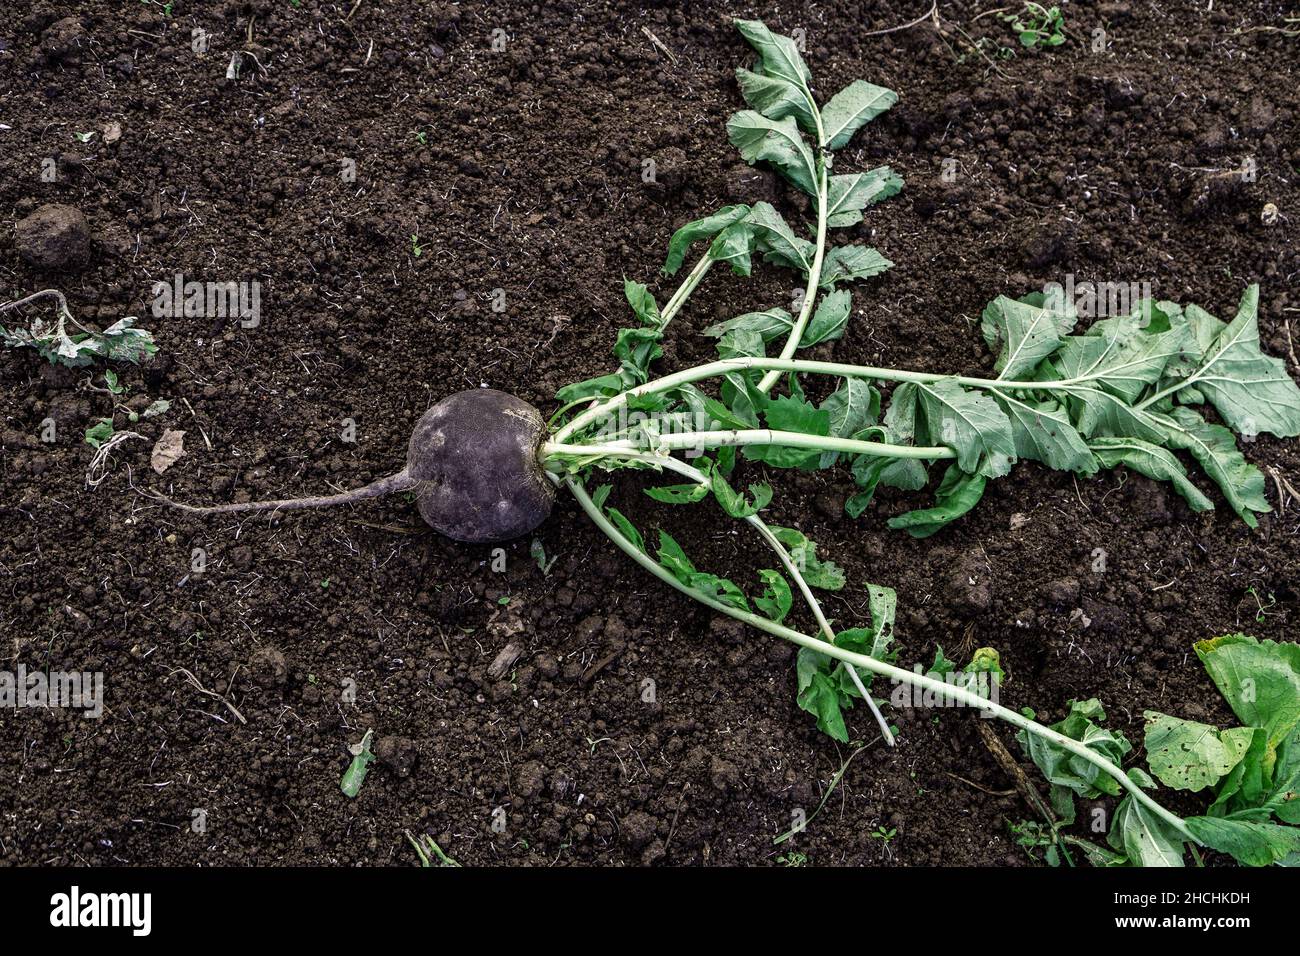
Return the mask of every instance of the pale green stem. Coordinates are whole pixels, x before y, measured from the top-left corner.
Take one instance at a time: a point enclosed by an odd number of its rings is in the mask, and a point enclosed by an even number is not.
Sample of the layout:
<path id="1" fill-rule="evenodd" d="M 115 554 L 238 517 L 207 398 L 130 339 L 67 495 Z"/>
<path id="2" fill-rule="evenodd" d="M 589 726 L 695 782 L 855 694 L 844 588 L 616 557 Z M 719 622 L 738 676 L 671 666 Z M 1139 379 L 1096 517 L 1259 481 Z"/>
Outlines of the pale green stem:
<path id="1" fill-rule="evenodd" d="M 819 436 L 796 432 L 766 429 L 747 429 L 675 433 L 659 436 L 657 447 L 668 450 L 753 445 L 774 445 L 906 459 L 947 459 L 956 457 L 956 453 L 950 448 L 943 446 L 908 446 L 830 436 Z"/>
<path id="2" fill-rule="evenodd" d="M 1142 410 L 1154 403 L 1191 385 L 1197 380 L 1197 376 L 1193 375 L 1187 379 L 1179 382 L 1164 389 L 1156 392 L 1136 406 L 1136 410 Z"/>
<path id="3" fill-rule="evenodd" d="M 756 515 L 747 516 L 744 520 L 756 529 L 777 555 L 784 568 L 795 582 L 811 611 L 827 642 L 833 644 L 835 634 L 820 605 L 803 575 L 784 546 L 762 519 Z M 625 458 L 644 462 L 676 472 L 706 487 L 710 485 L 709 478 L 699 469 L 670 457 L 649 455 L 630 450 L 621 452 L 613 450 L 609 453 Z M 883 714 L 852 666 L 843 665 L 878 724 L 883 737 L 889 746 L 895 746 L 895 739 Z"/>
<path id="4" fill-rule="evenodd" d="M 714 261 L 707 251 L 688 274 L 661 311 L 661 317 L 660 330 L 665 329 L 670 321 L 684 305 L 686 301 L 711 267 Z"/>
<path id="5" fill-rule="evenodd" d="M 828 192 L 826 164 L 819 146 L 817 196 L 818 212 L 816 245 L 814 258 L 808 275 L 801 309 L 781 352 L 779 358 L 783 360 L 791 359 L 800 344 L 805 329 L 811 317 L 818 295 L 824 259 L 827 229 L 827 212 Z M 767 393 L 780 377 L 780 370 L 772 369 L 763 376 L 757 387 L 760 392 Z M 819 143 L 821 135 L 821 124 L 820 113 L 814 108 L 819 134 Z"/>
<path id="6" fill-rule="evenodd" d="M 629 541 L 602 513 L 579 482 L 569 477 L 565 483 L 590 519 L 622 550 L 646 570 L 667 584 L 719 612 L 802 647 L 806 647 L 852 665 L 936 694 L 940 700 L 953 700 L 969 707 L 985 711 L 1021 729 L 1045 739 L 1103 770 L 1113 778 L 1139 802 L 1179 832 L 1184 839 L 1195 844 L 1200 843 L 1182 819 L 1156 802 L 1117 765 L 1080 742 L 962 687 L 954 685 L 880 661 L 869 656 L 845 650 L 818 638 L 806 635 L 762 617 L 716 600 L 681 583 L 677 578 Z"/>
<path id="7" fill-rule="evenodd" d="M 539 456 L 542 460 L 555 455 L 597 456 L 628 451 L 664 452 L 687 449 L 693 450 L 745 445 L 794 447 L 814 450 L 906 459 L 935 460 L 956 458 L 956 452 L 945 446 L 906 446 L 869 441 L 764 429 L 748 430 L 689 432 L 657 436 L 650 448 L 643 442 L 627 439 L 610 442 L 570 444 L 549 441 L 542 445 Z"/>
<path id="8" fill-rule="evenodd" d="M 555 440 L 559 442 L 601 417 L 622 408 L 633 398 L 671 390 L 682 385 L 735 372 L 755 369 L 798 372 L 875 380 L 926 384 L 948 379 L 969 387 L 997 390 L 1049 390 L 1072 384 L 1068 381 L 1052 382 L 1006 381 L 897 370 L 819 361 L 753 357 L 739 357 L 720 360 L 671 374 L 635 387 L 603 401 L 598 401 L 555 433 Z"/>
<path id="9" fill-rule="evenodd" d="M 755 521 L 755 526 L 768 544 L 775 550 L 787 571 L 792 577 L 809 607 L 826 641 L 833 644 L 835 636 L 834 632 L 811 588 L 783 545 L 763 522 Z M 896 746 L 896 741 L 887 721 L 854 667 L 841 661 L 840 665 L 849 675 L 859 693 L 872 713 L 888 746 Z"/>

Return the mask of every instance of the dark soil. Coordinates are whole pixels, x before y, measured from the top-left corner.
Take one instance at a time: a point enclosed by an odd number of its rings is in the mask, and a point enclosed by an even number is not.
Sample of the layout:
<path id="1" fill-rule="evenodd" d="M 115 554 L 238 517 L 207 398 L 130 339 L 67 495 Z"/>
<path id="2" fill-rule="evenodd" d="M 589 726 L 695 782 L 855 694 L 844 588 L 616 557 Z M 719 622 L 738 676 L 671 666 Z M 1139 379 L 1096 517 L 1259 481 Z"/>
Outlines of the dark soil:
<path id="1" fill-rule="evenodd" d="M 1062 278 L 1150 282 L 1154 294 L 1230 313 L 1248 281 L 1261 281 L 1264 348 L 1285 357 L 1300 321 L 1298 39 L 1253 29 L 1280 24 L 1279 2 L 1064 3 L 1070 42 L 991 64 L 966 48 L 956 28 L 1014 47 L 1010 30 L 974 3 L 941 2 L 945 37 L 928 24 L 879 37 L 864 32 L 914 19 L 925 2 L 685 5 L 331 2 L 91 3 L 15 2 L 0 27 L 0 297 L 59 286 L 88 324 L 139 314 L 161 347 L 150 367 L 120 369 L 132 409 L 166 397 L 171 411 L 135 424 L 101 485 L 89 490 L 83 430 L 108 411 L 108 395 L 18 349 L 0 352 L 0 620 L 5 668 L 103 670 L 107 708 L 101 721 L 54 709 L 0 713 L 0 863 L 412 864 L 404 831 L 429 834 L 464 864 L 757 864 L 796 850 L 815 864 L 1025 864 L 1006 826 L 1030 815 L 983 744 L 970 712 L 895 711 L 901 743 L 860 753 L 821 816 L 790 845 L 772 845 L 799 809 L 810 812 L 847 756 L 795 706 L 793 649 L 700 609 L 626 561 L 565 497 L 537 535 L 555 564 L 545 577 L 520 539 L 496 572 L 491 548 L 456 545 L 423 527 L 410 501 L 395 497 L 337 511 L 193 519 L 134 494 L 131 482 L 203 504 L 355 488 L 401 467 L 410 428 L 427 406 L 453 390 L 490 384 L 551 412 L 557 387 L 610 370 L 614 331 L 627 322 L 622 277 L 654 278 L 673 228 L 727 201 L 774 197 L 791 219 L 801 212 L 788 190 L 738 164 L 723 123 L 741 103 L 732 72 L 748 55 L 726 16 L 761 13 L 776 30 L 805 29 L 809 61 L 823 97 L 858 76 L 898 89 L 902 100 L 840 156 L 852 168 L 891 163 L 908 185 L 843 239 L 869 237 L 898 266 L 856 290 L 851 333 L 814 357 L 936 371 L 981 372 L 992 365 L 974 322 L 986 301 Z M 1197 516 L 1170 489 L 1120 471 L 1081 481 L 1028 463 L 992 486 L 975 513 L 923 543 L 885 528 L 886 518 L 928 500 L 924 494 L 885 493 L 858 522 L 842 515 L 848 475 L 774 473 L 773 521 L 800 526 L 849 572 L 850 587 L 826 602 L 835 619 L 862 620 L 867 580 L 897 588 L 903 662 L 996 646 L 1011 674 L 1002 702 L 1058 720 L 1071 698 L 1100 696 L 1116 726 L 1139 741 L 1144 708 L 1208 720 L 1230 720 L 1189 646 L 1225 630 L 1291 637 L 1300 608 L 1297 504 L 1250 531 L 1225 507 Z M 788 277 L 765 267 L 748 281 L 713 273 L 669 335 L 665 371 L 712 357 L 704 323 L 788 300 Z M 710 508 L 655 507 L 626 479 L 614 497 L 645 528 L 665 523 L 702 565 L 752 576 L 753 540 Z M 153 317 L 151 284 L 178 274 L 202 281 L 260 281 L 262 320 Z M 93 232 L 87 261 L 44 270 L 19 256 L 13 226 L 48 202 L 79 208 Z M 367 727 L 381 756 L 355 801 L 342 796 L 338 780 Z M 1259 438 L 1247 457 L 1300 483 L 1300 443 Z M 165 427 L 185 430 L 185 455 L 160 478 L 149 469 L 150 445 Z M 1226 186 L 1213 174 L 1251 158 L 1258 177 Z M 510 642 L 520 654 L 497 679 L 487 670 Z M 874 740 L 872 721 L 855 711 L 852 732 Z M 1092 53 L 1093 30 L 1105 23 L 1110 49 Z M 657 184 L 642 183 L 643 159 L 656 159 Z M 206 54 L 193 52 L 194 29 L 211 34 Z M 190 572 L 194 548 L 208 553 L 206 572 Z"/>

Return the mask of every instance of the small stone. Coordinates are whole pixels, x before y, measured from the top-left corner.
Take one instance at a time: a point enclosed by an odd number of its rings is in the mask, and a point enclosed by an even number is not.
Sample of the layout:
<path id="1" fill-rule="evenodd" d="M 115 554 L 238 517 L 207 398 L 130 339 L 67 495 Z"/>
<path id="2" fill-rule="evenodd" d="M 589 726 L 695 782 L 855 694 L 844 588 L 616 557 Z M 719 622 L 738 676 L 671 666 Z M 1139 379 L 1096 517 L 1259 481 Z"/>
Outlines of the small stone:
<path id="1" fill-rule="evenodd" d="M 249 667 L 254 680 L 263 687 L 271 687 L 285 683 L 288 671 L 287 661 L 284 653 L 273 645 L 265 645 L 256 649 L 250 657 Z"/>
<path id="2" fill-rule="evenodd" d="M 653 195 L 665 196 L 677 193 L 685 186 L 690 168 L 689 160 L 684 150 L 673 145 L 658 151 L 642 165 L 643 182 Z"/>
<path id="3" fill-rule="evenodd" d="M 640 810 L 636 810 L 624 817 L 620 823 L 621 834 L 630 846 L 637 849 L 645 846 L 654 838 L 657 821 L 652 815 Z"/>
<path id="4" fill-rule="evenodd" d="M 375 757 L 381 764 L 391 769 L 400 777 L 407 777 L 416 764 L 418 757 L 418 751 L 415 743 L 410 738 L 394 736 L 384 736 L 377 741 L 374 750 Z"/>
<path id="5" fill-rule="evenodd" d="M 15 232 L 16 249 L 25 261 L 39 268 L 78 271 L 87 265 L 90 249 L 90 231 L 86 219 L 80 211 L 73 207 L 60 204 L 49 204 L 40 207 L 17 224 Z"/>
<path id="6" fill-rule="evenodd" d="M 1080 584 L 1076 577 L 1066 577 L 1051 581 L 1044 586 L 1043 595 L 1051 604 L 1059 606 L 1067 606 L 1075 604 L 1078 600 L 1080 592 Z"/>

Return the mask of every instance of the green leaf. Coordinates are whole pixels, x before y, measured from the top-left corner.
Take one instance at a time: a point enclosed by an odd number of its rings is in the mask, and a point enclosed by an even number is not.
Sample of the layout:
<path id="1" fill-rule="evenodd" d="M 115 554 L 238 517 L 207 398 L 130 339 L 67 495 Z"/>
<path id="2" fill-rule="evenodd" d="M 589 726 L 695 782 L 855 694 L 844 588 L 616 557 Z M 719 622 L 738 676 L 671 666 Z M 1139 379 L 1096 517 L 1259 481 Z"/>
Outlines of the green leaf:
<path id="1" fill-rule="evenodd" d="M 631 280 L 625 279 L 624 284 L 625 297 L 635 313 L 644 325 L 657 332 L 662 323 L 658 306 L 653 296 L 644 284 Z"/>
<path id="2" fill-rule="evenodd" d="M 810 269 L 815 250 L 813 243 L 796 235 L 780 214 L 769 203 L 759 202 L 754 205 L 746 220 L 755 230 L 757 248 L 764 253 L 765 260 L 791 268 L 806 275 Z"/>
<path id="3" fill-rule="evenodd" d="M 949 447 L 957 453 L 957 462 L 963 471 L 987 477 L 998 477 L 1008 474 L 1016 457 L 1016 448 L 1009 419 L 992 397 L 983 393 L 965 389 L 953 379 L 946 378 L 930 383 L 915 384 L 919 410 L 917 434 L 927 436 L 930 444 Z"/>
<path id="4" fill-rule="evenodd" d="M 1147 710 L 1144 715 L 1147 721 L 1144 742 L 1149 766 L 1157 779 L 1176 790 L 1199 791 L 1216 783 L 1230 772 L 1246 753 L 1253 732 L 1245 727 L 1220 732 L 1216 727 Z"/>
<path id="5" fill-rule="evenodd" d="M 749 610 L 748 602 L 742 590 L 729 580 L 707 572 L 698 571 L 677 542 L 667 532 L 659 530 L 658 562 L 675 577 L 680 583 L 712 600 L 744 610 Z"/>
<path id="6" fill-rule="evenodd" d="M 750 207 L 742 204 L 723 207 L 711 215 L 688 223 L 677 230 L 670 240 L 668 254 L 663 270 L 668 275 L 675 275 L 683 263 L 687 251 L 694 242 L 704 239 L 711 239 L 728 227 L 743 220 L 749 215 Z"/>
<path id="7" fill-rule="evenodd" d="M 622 377 L 616 373 L 610 373 L 563 387 L 557 391 L 556 397 L 559 402 L 566 405 L 587 398 L 610 397 L 621 392 L 624 385 Z"/>
<path id="8" fill-rule="evenodd" d="M 695 482 L 643 489 L 645 494 L 657 501 L 670 504 L 681 504 L 698 502 L 708 495 L 710 490 L 709 486 Z"/>
<path id="9" fill-rule="evenodd" d="M 1084 335 L 1064 336 L 1052 361 L 1065 377 L 1103 388 L 1131 404 L 1149 385 L 1158 381 L 1171 361 L 1183 355 L 1191 342 L 1191 332 L 1184 324 L 1165 332 L 1152 333 L 1127 323 L 1114 325 L 1097 323 Z"/>
<path id="10" fill-rule="evenodd" d="M 761 357 L 765 355 L 765 342 L 761 335 L 756 332 L 741 328 L 737 328 L 723 334 L 717 343 L 717 347 L 720 358 L 725 359 L 741 357 Z"/>
<path id="11" fill-rule="evenodd" d="M 1148 477 L 1158 481 L 1169 481 L 1195 512 L 1212 510 L 1214 505 L 1190 480 L 1181 463 L 1168 450 L 1138 439 L 1108 438 L 1095 438 L 1088 443 L 1103 468 L 1111 468 L 1123 464 Z"/>
<path id="12" fill-rule="evenodd" d="M 762 21 L 736 19 L 734 24 L 743 37 L 759 54 L 759 71 L 766 76 L 783 79 L 797 86 L 807 88 L 811 83 L 811 73 L 802 58 L 795 41 L 789 37 L 772 32 Z"/>
<path id="13" fill-rule="evenodd" d="M 814 158 L 793 117 L 778 121 L 771 120 L 754 110 L 746 110 L 735 113 L 727 122 L 728 139 L 740 152 L 743 159 L 752 165 L 758 162 L 768 162 L 785 178 L 810 196 L 817 196 L 818 175 Z"/>
<path id="14" fill-rule="evenodd" d="M 838 437 L 851 437 L 876 423 L 880 412 L 880 393 L 868 380 L 857 378 L 843 378 L 835 391 L 821 404 L 820 409 L 829 414 L 829 434 Z"/>
<path id="15" fill-rule="evenodd" d="M 1120 803 L 1115 812 L 1108 840 L 1112 848 L 1124 852 L 1131 865 L 1145 867 L 1182 867 L 1184 838 L 1175 828 L 1128 794 Z"/>
<path id="16" fill-rule="evenodd" d="M 642 552 L 646 551 L 644 540 L 640 533 L 623 514 L 613 507 L 605 508 L 605 513 L 610 520 L 622 534 L 626 538 Z"/>
<path id="17" fill-rule="evenodd" d="M 1200 366 L 1205 358 L 1212 350 L 1227 324 L 1197 305 L 1191 303 L 1183 309 L 1184 317 L 1191 327 L 1200 355 L 1196 367 Z M 1184 374 L 1190 374 L 1194 368 Z"/>
<path id="18" fill-rule="evenodd" d="M 1230 429 L 1205 422 L 1197 412 L 1185 407 L 1177 407 L 1169 413 L 1175 425 L 1169 432 L 1169 443 L 1172 447 L 1188 451 L 1217 484 L 1232 507 L 1248 526 L 1255 528 L 1258 524 L 1253 512 L 1265 513 L 1273 511 L 1265 496 L 1265 478 L 1260 470 L 1246 460 L 1237 447 L 1235 437 Z"/>
<path id="19" fill-rule="evenodd" d="M 830 413 L 794 396 L 780 396 L 775 399 L 767 400 L 763 408 L 763 417 L 767 428 L 779 431 L 790 431 L 813 436 L 826 436 L 830 434 Z M 818 460 L 821 454 L 819 450 L 776 445 L 747 445 L 742 449 L 746 458 L 782 468 L 804 467 Z"/>
<path id="20" fill-rule="evenodd" d="M 770 119 L 779 120 L 792 115 L 801 128 L 810 134 L 815 133 L 816 124 L 808 98 L 803 89 L 784 77 L 756 73 L 742 67 L 736 70 L 736 78 L 745 101 L 754 109 Z"/>
<path id="21" fill-rule="evenodd" d="M 693 385 L 687 383 L 674 391 L 688 407 L 693 418 L 692 426 L 698 430 L 741 429 L 752 427 L 755 422 L 740 419 L 723 403 L 703 393 Z"/>
<path id="22" fill-rule="evenodd" d="M 632 384 L 642 384 L 648 380 L 650 364 L 662 355 L 662 350 L 659 344 L 663 334 L 661 329 L 657 327 L 625 328 L 619 330 L 614 349 L 614 355 L 621 360 L 622 377 Z"/>
<path id="23" fill-rule="evenodd" d="M 838 682 L 823 670 L 804 667 L 800 669 L 799 681 L 800 687 L 797 699 L 798 707 L 816 716 L 818 729 L 839 742 L 848 743 L 848 735 L 841 708 L 841 694 Z M 804 653 L 809 649 L 803 648 L 797 658 L 799 664 L 812 657 L 815 652 Z M 807 684 L 803 682 L 807 673 Z"/>
<path id="24" fill-rule="evenodd" d="M 1104 794 L 1114 796 L 1120 793 L 1121 785 L 1106 771 L 1045 738 L 1023 730 L 1018 733 L 1018 742 L 1052 786 L 1052 802 L 1068 823 L 1074 819 L 1074 795 L 1090 799 Z M 1049 726 L 1054 730 L 1081 743 L 1118 766 L 1133 747 L 1122 733 L 1101 727 L 1100 723 L 1105 720 L 1105 713 L 1098 699 L 1092 699 L 1070 702 L 1070 711 L 1064 719 Z"/>
<path id="25" fill-rule="evenodd" d="M 1274 750 L 1290 735 L 1300 721 L 1300 644 L 1262 640 L 1242 634 L 1233 634 L 1195 643 L 1194 649 L 1214 682 L 1242 723 L 1250 727 L 1264 728 L 1268 734 L 1268 748 Z M 1271 773 L 1273 759 L 1265 762 Z"/>
<path id="26" fill-rule="evenodd" d="M 1210 815 L 1225 816 L 1230 813 L 1262 819 L 1266 819 L 1271 812 L 1261 807 L 1268 794 L 1273 767 L 1277 759 L 1277 750 L 1270 748 L 1267 731 L 1261 728 L 1239 728 L 1247 745 L 1246 753 L 1221 782 L 1214 802 L 1209 809 Z"/>
<path id="27" fill-rule="evenodd" d="M 927 674 L 931 676 L 942 677 L 954 673 L 957 669 L 956 663 L 946 658 L 941 645 L 936 645 L 936 651 L 933 663 L 927 670 Z"/>
<path id="28" fill-rule="evenodd" d="M 963 471 L 958 465 L 953 464 L 948 467 L 936 492 L 936 506 L 929 508 L 910 511 L 889 519 L 888 528 L 906 530 L 913 538 L 924 538 L 932 535 L 948 524 L 965 514 L 977 504 L 984 491 L 987 479 L 980 475 L 973 475 Z"/>
<path id="29" fill-rule="evenodd" d="M 823 130 L 822 146 L 832 150 L 840 149 L 848 142 L 859 128 L 897 103 L 897 94 L 890 90 L 861 80 L 855 80 L 831 98 L 821 110 Z"/>
<path id="30" fill-rule="evenodd" d="M 1017 380 L 1058 349 L 1062 337 L 1073 328 L 1077 320 L 1073 306 L 1060 296 L 1048 296 L 1036 292 L 1017 301 L 1001 295 L 985 307 L 982 317 L 981 328 L 986 344 L 998 354 L 995 366 L 1001 379 Z"/>
<path id="31" fill-rule="evenodd" d="M 1289 824 L 1300 824 L 1300 724 L 1292 732 L 1277 748 L 1271 783 L 1261 805 L 1262 809 L 1276 814 L 1279 819 Z"/>
<path id="32" fill-rule="evenodd" d="M 1260 349 L 1257 312 L 1258 304 L 1258 285 L 1251 285 L 1245 292 L 1234 320 L 1220 332 L 1203 365 L 1187 379 L 1187 385 L 1194 385 L 1214 406 L 1219 413 L 1237 432 L 1250 436 L 1267 431 L 1282 438 L 1300 436 L 1300 389 L 1290 377 L 1282 360 L 1263 355 Z"/>
<path id="33" fill-rule="evenodd" d="M 996 649 L 989 647 L 982 647 L 975 650 L 970 661 L 963 670 L 968 674 L 987 673 L 995 676 L 999 683 L 1005 681 L 1006 675 L 1000 661 L 1000 655 Z"/>
<path id="34" fill-rule="evenodd" d="M 715 467 L 708 470 L 711 490 L 724 511 L 731 517 L 741 519 L 754 515 L 770 502 L 773 494 L 771 487 L 765 484 L 750 484 L 749 489 L 752 500 L 746 500 L 745 496 L 735 491 L 720 472 Z"/>
<path id="35" fill-rule="evenodd" d="M 92 341 L 98 338 L 105 358 L 111 361 L 123 361 L 133 364 L 138 364 L 151 358 L 157 351 L 152 334 L 146 330 L 135 327 L 135 317 L 125 317 L 107 328 L 97 337 L 92 334 L 88 337 Z"/>
<path id="36" fill-rule="evenodd" d="M 880 254 L 875 248 L 858 245 L 845 245 L 832 248 L 825 254 L 819 287 L 826 290 L 833 289 L 837 283 L 859 280 L 876 276 L 891 268 L 893 263 Z"/>
<path id="37" fill-rule="evenodd" d="M 370 742 L 373 736 L 373 731 L 367 729 L 360 743 L 353 751 L 353 759 L 341 778 L 340 787 L 344 795 L 350 799 L 356 798 L 368 773 L 369 766 L 376 758 L 370 749 Z"/>
<path id="38" fill-rule="evenodd" d="M 805 348 L 840 338 L 843 334 L 851 311 L 851 294 L 846 290 L 836 290 L 823 297 L 812 318 L 804 329 L 799 346 Z"/>
<path id="39" fill-rule="evenodd" d="M 659 533 L 659 544 L 658 555 L 659 563 L 673 574 L 681 583 L 688 583 L 691 575 L 696 574 L 696 568 L 673 537 L 661 529 Z"/>
<path id="40" fill-rule="evenodd" d="M 84 441 L 97 450 L 114 435 L 113 418 L 102 418 L 84 432 Z"/>
<path id="41" fill-rule="evenodd" d="M 706 572 L 696 572 L 687 583 L 693 589 L 720 603 L 748 611 L 749 605 L 742 589 L 731 580 Z"/>
<path id="42" fill-rule="evenodd" d="M 819 559 L 816 554 L 817 544 L 796 529 L 772 525 L 768 528 L 787 550 L 792 562 L 810 586 L 825 590 L 837 591 L 843 589 L 846 579 L 843 570 L 832 562 Z"/>
<path id="43" fill-rule="evenodd" d="M 50 363 L 70 367 L 84 367 L 92 364 L 96 358 L 138 364 L 149 359 L 158 351 L 151 333 L 135 326 L 135 317 L 123 318 L 102 332 L 85 332 L 69 336 L 66 330 L 66 318 L 62 313 L 54 325 L 39 319 L 34 320 L 29 329 L 0 327 L 0 343 L 8 347 L 24 347 L 33 349 Z"/>
<path id="44" fill-rule="evenodd" d="M 734 274 L 749 276 L 752 270 L 752 255 L 755 248 L 757 236 L 752 225 L 742 221 L 729 226 L 720 233 L 709 247 L 708 255 L 714 262 L 725 262 L 730 266 Z"/>
<path id="45" fill-rule="evenodd" d="M 892 662 L 897 655 L 893 645 L 897 598 L 892 588 L 868 584 L 871 626 L 843 630 L 836 633 L 834 642 L 837 647 L 865 655 L 884 662 Z M 842 683 L 842 692 L 849 697 L 861 697 L 856 686 L 850 678 Z M 868 670 L 859 668 L 857 672 L 864 686 L 869 689 L 875 674 Z M 843 667 L 852 666 L 841 663 Z"/>
<path id="46" fill-rule="evenodd" d="M 764 590 L 761 596 L 754 599 L 754 604 L 766 617 L 780 624 L 788 614 L 793 605 L 793 595 L 789 584 L 781 574 L 775 570 L 765 569 L 758 572 L 760 579 L 764 585 Z"/>
<path id="47" fill-rule="evenodd" d="M 888 165 L 863 172 L 830 176 L 828 185 L 827 208 L 827 226 L 833 228 L 849 227 L 863 221 L 862 210 L 899 193 L 903 186 L 903 180 Z"/>
<path id="48" fill-rule="evenodd" d="M 1085 476 L 1095 474 L 1099 467 L 1096 457 L 1071 422 L 1065 410 L 1054 400 L 1036 401 L 1032 399 L 1022 399 L 1007 393 L 995 393 L 994 397 L 1009 419 L 1017 458 L 1042 462 L 1055 470 L 1072 471 Z"/>
<path id="49" fill-rule="evenodd" d="M 926 464 L 918 459 L 894 459 L 876 456 L 862 455 L 854 459 L 853 472 L 856 483 L 868 493 L 878 483 L 904 490 L 920 490 L 928 483 Z M 918 403 L 916 386 L 906 382 L 895 389 L 883 420 L 884 431 L 880 438 L 881 442 L 903 445 L 914 445 Z"/>
<path id="50" fill-rule="evenodd" d="M 1190 831 L 1205 845 L 1231 856 L 1245 866 L 1265 866 L 1279 861 L 1300 849 L 1300 829 L 1266 822 L 1253 822 L 1201 816 L 1187 818 L 1185 821 Z"/>
<path id="51" fill-rule="evenodd" d="M 705 328 L 702 334 L 712 337 L 721 337 L 729 332 L 736 331 L 752 332 L 760 336 L 764 344 L 787 336 L 793 327 L 793 318 L 785 309 L 773 308 L 765 311 L 746 313 Z"/>
<path id="52" fill-rule="evenodd" d="M 1118 438 L 1133 438 L 1159 445 L 1168 439 L 1167 419 L 1131 405 L 1122 398 L 1096 387 L 1072 387 L 1066 390 L 1071 406 L 1071 416 L 1080 433 L 1090 439 L 1097 437 Z"/>

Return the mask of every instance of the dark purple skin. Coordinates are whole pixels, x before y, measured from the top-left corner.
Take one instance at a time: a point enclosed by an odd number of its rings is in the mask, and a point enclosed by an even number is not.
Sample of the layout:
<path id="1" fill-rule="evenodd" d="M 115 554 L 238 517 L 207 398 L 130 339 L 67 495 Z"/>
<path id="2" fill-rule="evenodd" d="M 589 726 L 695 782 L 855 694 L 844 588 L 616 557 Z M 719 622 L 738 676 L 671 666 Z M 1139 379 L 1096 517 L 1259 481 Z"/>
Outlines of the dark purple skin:
<path id="1" fill-rule="evenodd" d="M 360 488 L 334 495 L 199 507 L 173 502 L 158 494 L 152 496 L 191 513 L 205 514 L 304 509 L 349 503 L 402 491 L 414 491 L 422 519 L 434 529 L 459 542 L 482 544 L 509 541 L 536 529 L 549 515 L 556 494 L 541 467 L 537 453 L 548 432 L 538 410 L 514 396 L 493 389 L 471 389 L 447 396 L 424 413 L 413 430 L 405 469 Z"/>
<path id="2" fill-rule="evenodd" d="M 510 540 L 536 529 L 549 515 L 556 494 L 553 484 L 545 477 L 538 460 L 538 450 L 548 431 L 537 409 L 517 398 L 493 389 L 475 389 L 452 394 L 429 409 L 418 422 L 410 439 L 406 473 L 417 482 L 417 499 L 421 516 L 434 529 L 455 540 L 470 543 L 492 543 Z"/>

